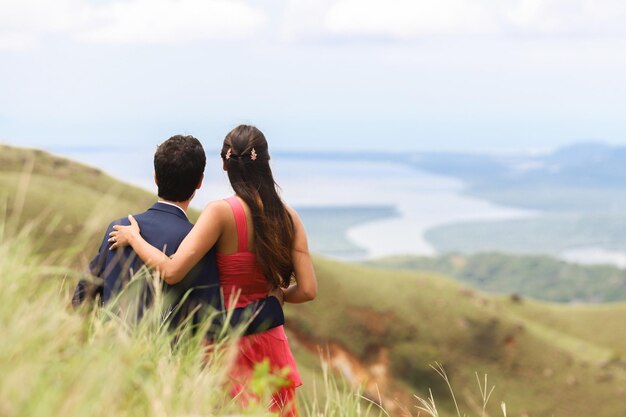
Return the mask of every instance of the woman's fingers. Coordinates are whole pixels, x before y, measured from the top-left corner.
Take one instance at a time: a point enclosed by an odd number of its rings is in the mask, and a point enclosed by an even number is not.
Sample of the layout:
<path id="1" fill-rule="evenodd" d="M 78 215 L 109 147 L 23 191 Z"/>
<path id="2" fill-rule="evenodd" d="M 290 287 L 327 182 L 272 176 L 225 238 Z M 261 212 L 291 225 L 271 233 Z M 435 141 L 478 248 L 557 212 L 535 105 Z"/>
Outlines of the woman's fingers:
<path id="1" fill-rule="evenodd" d="M 136 229 L 139 230 L 139 226 L 138 223 L 133 216 L 129 214 L 128 217 L 129 220 L 131 224 L 131 228 L 132 227 Z"/>
<path id="2" fill-rule="evenodd" d="M 111 250 L 124 246 L 128 244 L 127 242 L 130 234 L 134 231 L 139 232 L 140 230 L 138 223 L 132 215 L 128 215 L 128 219 L 131 224 L 129 226 L 119 225 L 113 225 L 113 231 L 110 232 L 108 242 L 113 244 L 108 248 Z"/>

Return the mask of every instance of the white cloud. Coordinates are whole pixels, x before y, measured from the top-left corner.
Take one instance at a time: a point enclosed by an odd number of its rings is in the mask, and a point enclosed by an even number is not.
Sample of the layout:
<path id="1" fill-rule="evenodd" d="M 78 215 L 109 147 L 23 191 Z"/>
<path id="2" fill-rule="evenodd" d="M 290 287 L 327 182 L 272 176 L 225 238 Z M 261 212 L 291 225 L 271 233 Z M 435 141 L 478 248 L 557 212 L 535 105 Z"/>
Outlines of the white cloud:
<path id="1" fill-rule="evenodd" d="M 533 34 L 539 34 L 609 36 L 621 36 L 626 35 L 626 3 L 622 1 L 610 0 L 519 0 L 514 3 L 514 7 L 504 8 L 502 16 L 507 22 L 511 30 Z"/>
<path id="2" fill-rule="evenodd" d="M 100 10 L 99 17 L 105 23 L 92 30 L 81 33 L 79 38 L 92 41 L 130 43 L 172 43 L 211 39 L 245 38 L 259 30 L 265 21 L 265 14 L 241 1 L 229 0 L 133 0 L 114 3 Z"/>
<path id="3" fill-rule="evenodd" d="M 309 37 L 319 37 L 323 29 L 325 20 L 329 9 L 337 0 L 287 0 L 285 6 L 285 11 L 283 17 L 282 36 L 288 40 L 298 40 L 305 39 Z"/>
<path id="4" fill-rule="evenodd" d="M 2 0 L 0 4 L 0 50 L 19 50 L 31 48 L 37 44 L 38 40 L 47 35 L 72 31 L 86 23 L 87 15 L 89 8 L 87 4 L 78 0 L 59 0 L 52 2 L 44 0 Z"/>
<path id="5" fill-rule="evenodd" d="M 326 27 L 331 33 L 340 34 L 349 34 L 378 35 L 396 37 L 408 37 L 420 35 L 441 34 L 470 33 L 480 34 L 485 33 L 492 33 L 498 31 L 498 22 L 491 11 L 481 6 L 480 1 L 451 0 L 424 1 L 404 0 L 344 0 L 336 3 L 329 9 L 326 22 Z"/>
<path id="6" fill-rule="evenodd" d="M 530 35 L 595 35 L 622 36 L 626 35 L 626 2 L 615 0 L 512 0 L 508 1 L 492 0 L 338 0 L 328 8 L 324 25 L 320 29 L 334 35 L 361 36 L 379 36 L 397 38 L 408 38 L 433 35 L 480 35 L 484 34 L 499 35 L 521 34 Z"/>
<path id="7" fill-rule="evenodd" d="M 249 5 L 245 1 L 235 0 L 120 0 L 103 3 L 98 3 L 87 0 L 57 0 L 53 2 L 45 0 L 0 0 L 0 50 L 25 49 L 34 46 L 43 38 L 50 35 L 59 34 L 74 39 L 91 42 L 120 43 L 175 43 L 211 39 L 241 38 L 250 36 L 261 29 L 266 19 L 262 11 Z"/>

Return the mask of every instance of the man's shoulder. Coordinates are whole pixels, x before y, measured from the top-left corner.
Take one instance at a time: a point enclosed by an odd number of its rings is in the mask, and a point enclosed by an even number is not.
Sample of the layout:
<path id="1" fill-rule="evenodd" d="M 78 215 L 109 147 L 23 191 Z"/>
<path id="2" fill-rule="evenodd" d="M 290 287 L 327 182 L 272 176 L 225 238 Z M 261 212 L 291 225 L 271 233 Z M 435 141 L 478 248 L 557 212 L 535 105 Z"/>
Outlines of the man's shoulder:
<path id="1" fill-rule="evenodd" d="M 111 221 L 107 227 L 107 231 L 113 230 L 113 226 L 118 225 L 126 226 L 130 225 L 130 222 L 127 217 L 122 217 Z M 134 216 L 136 218 L 140 216 Z"/>
<path id="2" fill-rule="evenodd" d="M 121 217 L 110 222 L 108 226 L 107 227 L 107 234 L 111 231 L 113 230 L 113 226 L 118 225 L 126 226 L 130 225 L 130 221 L 129 221 L 128 217 Z M 141 222 L 144 221 L 148 213 L 148 211 L 144 211 L 144 212 L 137 214 L 133 214 L 133 216 L 138 222 L 141 226 Z"/>

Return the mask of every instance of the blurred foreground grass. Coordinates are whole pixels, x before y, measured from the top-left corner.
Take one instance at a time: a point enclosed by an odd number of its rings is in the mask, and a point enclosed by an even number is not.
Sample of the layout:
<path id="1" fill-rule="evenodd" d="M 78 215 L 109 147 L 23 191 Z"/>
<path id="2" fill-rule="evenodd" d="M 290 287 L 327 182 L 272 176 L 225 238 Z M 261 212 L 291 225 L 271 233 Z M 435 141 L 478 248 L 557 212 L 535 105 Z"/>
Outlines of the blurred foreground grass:
<path id="1" fill-rule="evenodd" d="M 66 262 L 39 255 L 30 227 L 14 227 L 5 207 L 1 212 L 0 231 L 0 415 L 4 417 L 31 416 L 190 416 L 194 415 L 267 414 L 261 402 L 244 406 L 230 398 L 227 386 L 227 369 L 232 350 L 227 346 L 237 335 L 227 336 L 209 356 L 202 345 L 202 331 L 192 334 L 187 325 L 171 332 L 162 316 L 158 300 L 139 323 L 126 319 L 134 315 L 110 307 L 87 309 L 77 312 L 70 307 L 71 290 L 76 280 L 72 269 L 63 266 Z M 365 416 L 371 407 L 364 406 L 357 391 L 335 383 L 327 374 L 316 396 L 300 406 L 303 415 L 352 416 Z M 254 382 L 261 397 L 268 397 L 276 379 L 261 368 Z"/>

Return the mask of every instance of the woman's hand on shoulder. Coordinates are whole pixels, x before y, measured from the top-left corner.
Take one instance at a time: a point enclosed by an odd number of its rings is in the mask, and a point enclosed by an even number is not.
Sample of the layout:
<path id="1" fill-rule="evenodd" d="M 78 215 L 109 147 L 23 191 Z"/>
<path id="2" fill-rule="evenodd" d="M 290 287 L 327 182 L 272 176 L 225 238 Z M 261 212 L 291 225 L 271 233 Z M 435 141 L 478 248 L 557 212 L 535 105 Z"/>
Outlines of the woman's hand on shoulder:
<path id="1" fill-rule="evenodd" d="M 108 242 L 112 244 L 108 250 L 113 250 L 118 248 L 127 246 L 132 245 L 132 241 L 137 238 L 140 234 L 140 230 L 139 225 L 132 215 L 127 215 L 131 225 L 126 226 L 120 225 L 113 225 L 113 231 L 109 233 L 109 237 Z"/>

